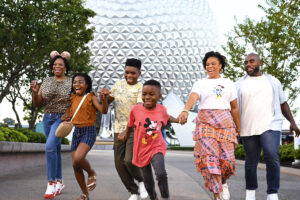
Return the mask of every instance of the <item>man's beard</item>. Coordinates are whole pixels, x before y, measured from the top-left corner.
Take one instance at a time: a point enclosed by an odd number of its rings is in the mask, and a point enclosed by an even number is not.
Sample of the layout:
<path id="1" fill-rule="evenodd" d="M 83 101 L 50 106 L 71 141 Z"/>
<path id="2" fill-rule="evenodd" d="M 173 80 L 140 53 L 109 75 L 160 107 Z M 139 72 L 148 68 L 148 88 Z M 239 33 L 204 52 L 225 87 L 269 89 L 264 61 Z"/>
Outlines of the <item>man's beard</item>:
<path id="1" fill-rule="evenodd" d="M 247 71 L 246 71 L 249 76 L 256 76 L 260 70 L 260 68 L 258 67 L 256 67 L 251 74 Z"/>

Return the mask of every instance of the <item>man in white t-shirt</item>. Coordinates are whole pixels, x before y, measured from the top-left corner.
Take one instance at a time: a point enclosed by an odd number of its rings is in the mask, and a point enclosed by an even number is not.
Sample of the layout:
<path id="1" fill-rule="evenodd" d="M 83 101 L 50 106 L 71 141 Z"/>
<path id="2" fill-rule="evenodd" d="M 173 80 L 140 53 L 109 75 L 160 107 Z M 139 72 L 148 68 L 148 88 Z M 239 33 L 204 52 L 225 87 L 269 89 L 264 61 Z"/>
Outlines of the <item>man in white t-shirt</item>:
<path id="1" fill-rule="evenodd" d="M 246 200 L 255 200 L 255 191 L 258 187 L 257 178 L 257 167 L 260 156 L 261 149 L 263 149 L 264 157 L 266 161 L 267 181 L 267 200 L 278 200 L 278 195 L 280 176 L 279 148 L 280 142 L 280 133 L 282 125 L 282 114 L 290 123 L 290 130 L 291 132 L 295 131 L 296 135 L 299 136 L 300 132 L 294 120 L 283 91 L 282 86 L 278 79 L 268 74 L 263 74 L 260 70 L 262 62 L 257 54 L 251 53 L 245 59 L 244 64 L 247 74 L 238 81 L 236 86 L 237 90 L 239 108 L 241 120 L 241 130 L 240 134 L 246 155 L 245 162 L 246 196 Z"/>

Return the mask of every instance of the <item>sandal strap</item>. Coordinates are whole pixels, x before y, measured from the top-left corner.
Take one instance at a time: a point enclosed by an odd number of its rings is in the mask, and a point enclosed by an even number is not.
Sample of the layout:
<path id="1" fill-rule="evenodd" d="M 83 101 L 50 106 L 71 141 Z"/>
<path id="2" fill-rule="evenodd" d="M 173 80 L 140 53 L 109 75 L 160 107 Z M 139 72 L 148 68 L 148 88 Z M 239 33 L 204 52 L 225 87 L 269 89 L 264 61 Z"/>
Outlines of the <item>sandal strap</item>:
<path id="1" fill-rule="evenodd" d="M 75 199 L 78 200 L 88 200 L 89 199 L 87 195 L 83 194 L 81 194 L 79 198 Z"/>
<path id="2" fill-rule="evenodd" d="M 88 177 L 88 179 L 87 186 L 89 191 L 92 191 L 96 186 L 96 175 L 95 175 Z"/>
<path id="3" fill-rule="evenodd" d="M 96 175 L 88 177 L 88 180 L 96 180 Z"/>

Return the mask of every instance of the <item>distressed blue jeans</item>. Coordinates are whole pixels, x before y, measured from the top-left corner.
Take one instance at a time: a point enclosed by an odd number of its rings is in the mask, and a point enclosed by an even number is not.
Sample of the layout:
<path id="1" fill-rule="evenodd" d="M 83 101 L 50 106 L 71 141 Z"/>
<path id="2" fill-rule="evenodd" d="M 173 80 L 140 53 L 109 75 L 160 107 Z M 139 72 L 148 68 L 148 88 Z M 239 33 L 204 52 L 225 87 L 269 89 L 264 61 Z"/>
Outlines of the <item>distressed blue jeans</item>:
<path id="1" fill-rule="evenodd" d="M 279 188 L 280 184 L 280 164 L 279 157 L 280 135 L 280 131 L 275 131 L 269 130 L 259 135 L 252 136 L 246 137 L 241 137 L 245 152 L 245 169 L 246 189 L 250 190 L 254 190 L 258 188 L 257 175 L 257 167 L 260 157 L 261 149 L 263 149 L 264 158 L 266 162 L 266 169 L 267 175 L 266 173 L 267 183 L 267 193 L 270 194 L 274 193 L 278 193 Z"/>
<path id="2" fill-rule="evenodd" d="M 45 147 L 46 155 L 47 167 L 48 181 L 55 181 L 58 179 L 62 180 L 62 167 L 61 146 L 61 138 L 57 138 L 55 135 L 56 130 L 60 123 L 62 122 L 61 117 L 64 114 L 50 113 L 46 113 L 44 114 L 43 123 L 44 131 L 47 139 L 46 142 L 46 149 Z"/>

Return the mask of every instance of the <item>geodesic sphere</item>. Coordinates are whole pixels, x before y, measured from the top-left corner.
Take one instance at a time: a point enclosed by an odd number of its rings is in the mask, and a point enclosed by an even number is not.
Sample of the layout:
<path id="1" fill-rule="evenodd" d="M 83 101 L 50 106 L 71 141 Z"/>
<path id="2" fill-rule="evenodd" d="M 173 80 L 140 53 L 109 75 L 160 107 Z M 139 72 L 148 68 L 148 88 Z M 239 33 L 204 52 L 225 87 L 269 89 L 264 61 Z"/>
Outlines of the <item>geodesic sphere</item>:
<path id="1" fill-rule="evenodd" d="M 95 27 L 94 39 L 88 44 L 92 52 L 91 63 L 98 68 L 90 72 L 93 82 L 93 88 L 96 92 L 105 87 L 110 88 L 118 80 L 123 78 L 125 64 L 126 58 L 139 58 L 142 62 L 142 75 L 140 79 L 142 83 L 147 80 L 152 79 L 158 80 L 162 86 L 162 94 L 165 96 L 171 91 L 180 96 L 182 100 L 186 100 L 194 82 L 202 77 L 205 73 L 202 66 L 202 59 L 205 53 L 218 47 L 218 36 L 216 24 L 211 10 L 206 0 L 101 0 L 88 0 L 86 6 L 98 13 L 91 21 L 91 25 Z"/>

